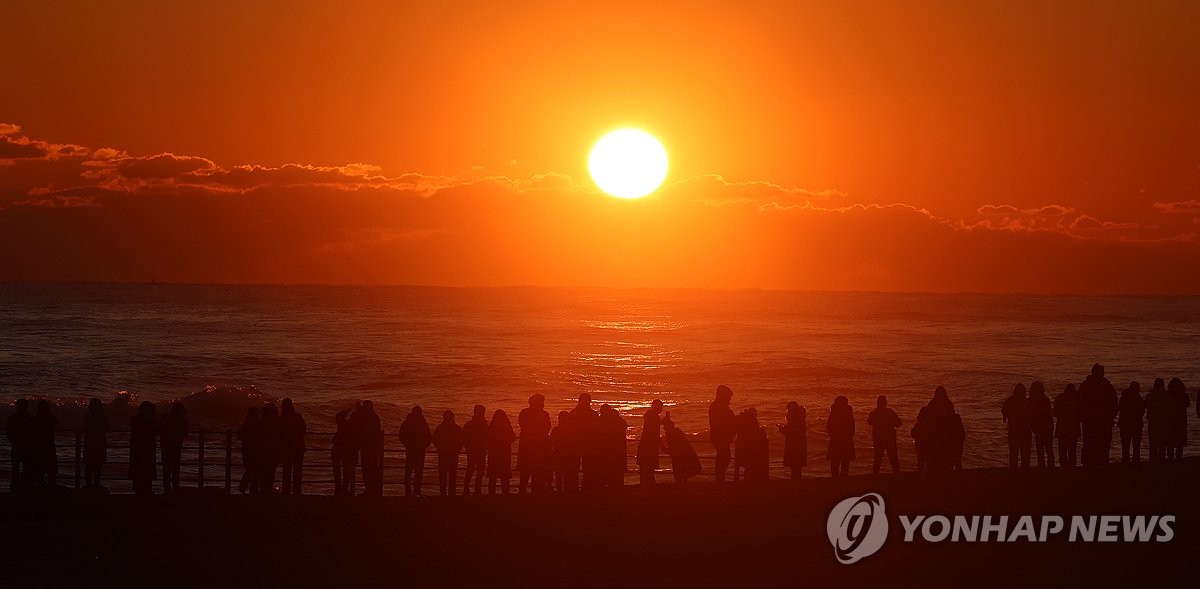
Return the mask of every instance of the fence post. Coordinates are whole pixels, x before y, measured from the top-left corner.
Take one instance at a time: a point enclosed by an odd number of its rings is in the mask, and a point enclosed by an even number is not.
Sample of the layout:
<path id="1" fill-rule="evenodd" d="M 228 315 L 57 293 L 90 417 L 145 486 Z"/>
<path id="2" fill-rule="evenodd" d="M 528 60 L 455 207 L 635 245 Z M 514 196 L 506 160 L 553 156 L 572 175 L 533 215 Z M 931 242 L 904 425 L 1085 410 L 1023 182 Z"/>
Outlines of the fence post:
<path id="1" fill-rule="evenodd" d="M 227 430 L 225 434 L 225 491 L 227 495 L 231 493 L 232 467 L 232 431 Z"/>
<path id="2" fill-rule="evenodd" d="M 75 449 L 74 472 L 74 489 L 80 489 L 81 471 L 82 447 L 81 434 L 80 430 L 75 430 Z"/>
<path id="3" fill-rule="evenodd" d="M 199 430 L 198 445 L 198 488 L 202 491 L 205 485 L 205 430 Z"/>

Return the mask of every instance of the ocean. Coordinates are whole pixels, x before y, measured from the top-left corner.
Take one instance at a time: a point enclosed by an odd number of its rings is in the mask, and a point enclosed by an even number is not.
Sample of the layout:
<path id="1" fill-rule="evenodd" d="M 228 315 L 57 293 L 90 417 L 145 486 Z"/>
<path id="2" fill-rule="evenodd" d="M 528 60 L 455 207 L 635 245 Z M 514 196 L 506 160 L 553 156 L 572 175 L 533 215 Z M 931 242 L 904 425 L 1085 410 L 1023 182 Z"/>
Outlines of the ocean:
<path id="1" fill-rule="evenodd" d="M 247 286 L 151 284 L 0 284 L 0 397 L 5 415 L 18 396 L 55 399 L 62 429 L 77 426 L 87 398 L 104 399 L 117 430 L 126 427 L 128 400 L 185 400 L 193 425 L 219 430 L 236 426 L 247 407 L 266 398 L 292 398 L 314 432 L 333 431 L 332 415 L 361 399 L 373 399 L 392 438 L 409 407 L 421 404 L 433 424 L 447 408 L 466 419 L 475 403 L 516 414 L 532 393 L 544 393 L 551 416 L 571 407 L 581 392 L 619 409 L 629 423 L 631 441 L 639 434 L 642 413 L 653 399 L 662 399 L 675 422 L 692 435 L 702 456 L 712 455 L 706 436 L 708 404 L 718 384 L 731 386 L 735 411 L 753 406 L 771 433 L 772 475 L 781 477 L 782 436 L 774 431 L 791 399 L 808 408 L 810 474 L 826 476 L 824 420 L 834 396 L 847 395 L 857 418 L 858 456 L 850 472 L 869 472 L 871 460 L 866 415 L 884 393 L 902 420 L 901 466 L 911 470 L 916 460 L 906 432 L 938 384 L 947 388 L 967 428 L 965 467 L 997 466 L 1008 463 L 1000 406 L 1017 382 L 1043 381 L 1052 397 L 1068 382 L 1080 383 L 1094 362 L 1103 363 L 1118 391 L 1135 379 L 1147 390 L 1155 377 L 1182 377 L 1192 393 L 1200 379 L 1200 297 L 1075 297 L 967 294 L 528 288 L 448 288 L 384 286 Z M 1198 441 L 1200 420 L 1189 414 L 1191 441 Z M 699 479 L 711 477 L 711 462 Z"/>

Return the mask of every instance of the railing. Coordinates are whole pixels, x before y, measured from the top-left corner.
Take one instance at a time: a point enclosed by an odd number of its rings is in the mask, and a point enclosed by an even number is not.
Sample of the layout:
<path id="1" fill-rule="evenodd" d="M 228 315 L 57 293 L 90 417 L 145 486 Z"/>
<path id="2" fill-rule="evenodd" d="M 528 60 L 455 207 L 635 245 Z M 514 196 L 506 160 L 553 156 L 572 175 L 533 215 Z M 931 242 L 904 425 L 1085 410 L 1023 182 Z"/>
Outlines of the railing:
<path id="1" fill-rule="evenodd" d="M 180 484 L 192 483 L 192 489 L 233 492 L 235 474 L 241 472 L 240 445 L 231 430 L 210 430 L 200 429 L 191 431 L 185 441 L 180 462 Z M 306 449 L 302 472 L 302 492 L 310 494 L 333 494 L 334 482 L 332 476 L 333 464 L 330 454 L 333 433 L 310 432 L 305 437 Z M 58 463 L 57 484 L 81 488 L 84 484 L 84 457 L 83 430 L 56 431 L 56 454 Z M 101 483 L 112 492 L 132 492 L 132 484 L 128 477 L 129 435 L 128 431 L 109 431 L 107 442 L 107 460 L 102 470 Z M 405 451 L 393 436 L 385 437 L 382 480 L 385 494 L 402 494 Z M 422 489 L 438 489 L 436 454 L 431 448 L 426 458 Z M 635 482 L 638 474 L 631 447 L 636 448 L 637 441 L 627 439 L 626 482 Z M 7 480 L 10 470 L 10 447 L 0 443 L 0 475 Z M 458 472 L 458 486 L 462 488 L 465 472 L 465 457 L 460 457 Z M 212 467 L 221 473 L 220 484 L 210 487 Z M 159 447 L 156 452 L 156 469 L 161 482 L 161 456 Z M 360 491 L 362 481 L 360 464 L 355 475 Z M 671 475 L 671 468 L 659 468 L 655 474 Z M 281 470 L 276 468 L 276 488 L 282 483 Z M 660 464 L 669 466 L 670 460 L 666 455 L 660 457 Z M 715 460 L 714 456 L 701 454 L 701 460 Z M 520 476 L 514 469 L 513 478 Z"/>

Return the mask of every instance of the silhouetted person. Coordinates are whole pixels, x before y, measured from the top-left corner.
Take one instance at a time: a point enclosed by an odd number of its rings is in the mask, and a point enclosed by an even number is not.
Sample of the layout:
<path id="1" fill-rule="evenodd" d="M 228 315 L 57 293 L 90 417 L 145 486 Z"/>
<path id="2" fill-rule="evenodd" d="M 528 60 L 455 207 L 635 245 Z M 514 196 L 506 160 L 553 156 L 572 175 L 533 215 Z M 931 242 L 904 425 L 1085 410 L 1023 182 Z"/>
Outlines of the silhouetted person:
<path id="1" fill-rule="evenodd" d="M 482 482 L 485 474 L 487 453 L 488 453 L 489 425 L 485 415 L 486 409 L 483 405 L 475 405 L 472 418 L 465 423 L 462 429 L 463 443 L 466 456 L 466 462 L 463 495 L 470 495 L 472 478 L 474 475 L 474 486 L 476 494 L 480 494 L 482 490 Z"/>
<path id="2" fill-rule="evenodd" d="M 171 405 L 171 410 L 160 419 L 158 428 L 161 445 L 160 451 L 163 474 L 163 494 L 169 494 L 178 493 L 180 486 L 180 466 L 182 449 L 188 432 L 188 425 L 186 419 L 186 410 L 182 403 L 176 402 Z"/>
<path id="3" fill-rule="evenodd" d="M 671 460 L 672 472 L 675 483 L 685 483 L 687 479 L 701 473 L 701 463 L 685 432 L 675 426 L 668 411 L 662 421 L 666 451 Z"/>
<path id="4" fill-rule="evenodd" d="M 384 435 L 379 417 L 374 410 L 373 402 L 369 400 L 364 400 L 351 416 L 351 423 L 352 429 L 356 434 L 360 451 L 360 461 L 364 486 L 364 494 L 370 496 L 383 496 L 383 478 Z"/>
<path id="5" fill-rule="evenodd" d="M 592 490 L 608 487 L 608 482 L 606 469 L 610 463 L 604 452 L 605 445 L 604 438 L 604 426 L 601 422 L 602 416 L 599 410 L 595 418 L 591 420 L 584 430 L 580 439 L 582 444 L 582 475 L 581 488 L 585 490 Z"/>
<path id="6" fill-rule="evenodd" d="M 48 400 L 43 399 L 38 402 L 38 410 L 33 422 L 32 448 L 35 474 L 34 481 L 39 489 L 44 481 L 47 490 L 52 493 L 57 491 L 57 458 L 56 439 L 57 419 Z"/>
<path id="7" fill-rule="evenodd" d="M 1119 401 L 1117 422 L 1122 446 L 1122 463 L 1140 462 L 1140 453 L 1143 430 L 1143 417 L 1145 413 L 1146 403 L 1140 394 L 1140 384 L 1134 381 L 1123 391 Z"/>
<path id="8" fill-rule="evenodd" d="M 618 488 L 624 485 L 624 476 L 627 466 L 626 432 L 629 426 L 616 409 L 604 403 L 600 408 L 596 424 L 596 442 L 598 455 L 597 459 L 601 488 Z"/>
<path id="9" fill-rule="evenodd" d="M 426 451 L 432 441 L 431 433 L 420 406 L 414 406 L 409 414 L 401 424 L 398 435 L 401 443 L 405 450 L 404 488 L 406 496 L 422 496 L 423 473 Z"/>
<path id="10" fill-rule="evenodd" d="M 153 494 L 153 482 L 156 478 L 156 452 L 157 422 L 154 405 L 146 400 L 140 404 L 137 412 L 130 421 L 129 477 L 132 481 L 135 494 L 141 496 L 148 496 Z"/>
<path id="11" fill-rule="evenodd" d="M 281 459 L 281 453 L 282 429 L 279 416 L 278 407 L 272 402 L 266 402 L 260 412 L 262 433 L 260 472 L 258 478 L 261 494 L 273 494 L 275 478 Z"/>
<path id="12" fill-rule="evenodd" d="M 1052 403 L 1045 391 L 1044 383 L 1035 381 L 1030 385 L 1028 403 L 1031 428 L 1034 441 L 1034 451 L 1037 467 L 1054 467 L 1053 439 L 1054 425 L 1054 413 Z"/>
<path id="13" fill-rule="evenodd" d="M 345 409 L 335 415 L 336 430 L 332 439 L 331 454 L 335 488 L 334 496 L 353 496 L 355 484 L 355 470 L 357 465 L 358 453 L 357 441 L 350 423 L 351 409 Z"/>
<path id="14" fill-rule="evenodd" d="M 570 429 L 570 414 L 568 410 L 559 411 L 557 424 L 551 431 L 551 460 L 554 473 L 553 487 L 559 492 L 567 492 L 566 484 L 567 474 L 573 465 L 572 453 L 574 452 Z"/>
<path id="15" fill-rule="evenodd" d="M 1074 384 L 1067 384 L 1062 392 L 1055 397 L 1054 404 L 1054 415 L 1056 419 L 1056 435 L 1059 446 L 1059 464 L 1064 467 L 1075 467 L 1077 463 L 1077 452 L 1081 429 L 1077 390 Z"/>
<path id="16" fill-rule="evenodd" d="M 644 414 L 642 429 L 637 448 L 636 459 L 639 469 L 639 482 L 643 485 L 651 485 L 655 483 L 655 471 L 660 467 L 660 453 L 662 446 L 660 435 L 661 416 L 663 409 L 663 402 L 656 398 Z"/>
<path id="17" fill-rule="evenodd" d="M 743 412 L 746 414 L 745 431 L 749 443 L 745 447 L 750 451 L 744 464 L 746 481 L 767 481 L 769 477 L 769 441 L 766 430 L 758 422 L 756 409 L 750 408 Z"/>
<path id="18" fill-rule="evenodd" d="M 435 429 L 432 436 L 434 445 L 437 455 L 439 494 L 443 496 L 454 496 L 457 492 L 457 473 L 459 456 L 463 448 L 463 431 L 455 422 L 455 414 L 447 409 L 443 414 L 443 420 Z"/>
<path id="19" fill-rule="evenodd" d="M 1154 463 L 1167 459 L 1167 440 L 1173 402 L 1167 391 L 1164 379 L 1156 378 L 1150 391 L 1145 398 L 1146 417 L 1148 424 L 1148 440 L 1149 460 Z"/>
<path id="20" fill-rule="evenodd" d="M 711 402 L 708 410 L 709 416 L 709 436 L 716 453 L 715 478 L 716 482 L 723 482 L 732 459 L 731 446 L 735 437 L 737 428 L 737 417 L 730 405 L 733 394 L 732 390 L 726 385 L 719 385 L 716 391 L 716 398 Z"/>
<path id="21" fill-rule="evenodd" d="M 879 395 L 877 399 L 877 407 L 868 415 L 868 424 L 872 429 L 872 437 L 874 453 L 873 462 L 873 474 L 879 474 L 882 460 L 885 453 L 888 456 L 893 473 L 899 473 L 900 469 L 897 450 L 897 439 L 896 430 L 901 426 L 901 422 L 897 414 L 888 407 L 886 395 Z"/>
<path id="22" fill-rule="evenodd" d="M 1172 402 L 1171 407 L 1172 411 L 1169 422 L 1167 441 L 1167 449 L 1169 457 L 1173 460 L 1180 460 L 1183 456 L 1183 450 L 1187 442 L 1187 410 L 1190 405 L 1190 401 L 1184 383 L 1178 378 L 1172 378 L 1167 385 L 1168 395 Z"/>
<path id="23" fill-rule="evenodd" d="M 920 410 L 912 431 L 918 458 L 918 470 L 942 471 L 961 469 L 961 461 L 965 440 L 965 433 L 960 416 L 956 412 L 945 388 L 939 385 L 935 390 L 932 399 Z"/>
<path id="24" fill-rule="evenodd" d="M 1118 400 L 1115 388 L 1104 376 L 1104 366 L 1096 364 L 1089 375 L 1078 389 L 1078 393 L 1082 432 L 1082 442 L 1081 461 L 1084 466 L 1105 465 L 1109 463 L 1109 454 L 1112 442 L 1114 421 L 1117 413 Z"/>
<path id="25" fill-rule="evenodd" d="M 1013 394 L 1003 404 L 1002 413 L 1003 419 L 1007 426 L 1007 434 L 1009 453 L 1009 467 L 1014 468 L 1028 468 L 1030 463 L 1030 455 L 1032 431 L 1028 398 L 1026 396 L 1026 387 L 1019 382 L 1014 388 Z"/>
<path id="26" fill-rule="evenodd" d="M 85 484 L 89 487 L 99 487 L 101 483 L 101 471 L 107 460 L 107 434 L 111 428 L 101 400 L 94 398 L 89 401 L 88 410 L 84 419 L 85 426 L 83 456 L 85 471 Z"/>
<path id="27" fill-rule="evenodd" d="M 791 400 L 786 407 L 786 423 L 778 426 L 779 432 L 785 436 L 784 446 L 783 465 L 789 469 L 791 479 L 798 480 L 802 477 L 802 470 L 807 464 L 807 435 L 806 408 Z"/>
<path id="28" fill-rule="evenodd" d="M 496 410 L 488 427 L 487 462 L 487 474 L 489 481 L 489 494 L 496 494 L 497 481 L 500 483 L 501 493 L 509 494 L 512 465 L 512 444 L 516 438 L 511 422 L 504 410 Z"/>
<path id="29" fill-rule="evenodd" d="M 517 457 L 517 469 L 519 473 L 518 493 L 524 493 L 532 481 L 532 492 L 543 492 L 548 490 L 551 468 L 551 447 L 550 434 L 552 425 L 549 413 L 544 410 L 545 398 L 543 394 L 534 394 L 528 399 L 529 406 L 521 410 L 518 417 L 518 422 L 520 429 L 520 438 Z"/>
<path id="30" fill-rule="evenodd" d="M 286 495 L 293 494 L 301 494 L 302 479 L 307 428 L 305 420 L 295 409 L 293 402 L 289 397 L 282 400 L 280 420 L 280 431 L 281 435 L 280 444 L 282 471 L 282 493 Z"/>
<path id="31" fill-rule="evenodd" d="M 33 463 L 31 447 L 34 417 L 28 413 L 29 401 L 23 398 L 15 401 L 13 414 L 9 416 L 6 422 L 5 434 L 10 444 L 10 491 L 14 492 L 26 490 L 33 484 Z"/>
<path id="32" fill-rule="evenodd" d="M 1081 452 L 1081 462 L 1085 465 L 1101 465 L 1109 463 L 1109 451 L 1112 445 L 1112 428 L 1117 412 L 1117 392 L 1108 379 L 1104 378 L 1104 366 L 1094 365 L 1092 371 L 1079 387 L 1079 415 L 1084 437 L 1084 448 Z"/>
<path id="33" fill-rule="evenodd" d="M 854 435 L 855 431 L 855 422 L 852 409 L 846 396 L 837 396 L 830 410 L 826 425 L 829 442 L 827 454 L 831 465 L 831 477 L 848 476 L 849 464 L 855 457 Z"/>
<path id="34" fill-rule="evenodd" d="M 756 408 L 748 408 L 740 412 L 736 417 L 733 458 L 732 462 L 733 470 L 733 481 L 736 482 L 741 478 L 748 481 L 753 479 L 754 464 L 757 460 L 756 455 L 759 445 L 758 435 L 759 425 Z"/>
<path id="35" fill-rule="evenodd" d="M 579 396 L 577 406 L 570 411 L 568 444 L 570 464 L 564 474 L 564 482 L 567 491 L 572 492 L 579 490 L 579 473 L 583 465 L 587 448 L 587 437 L 594 425 L 595 419 L 599 416 L 591 407 L 592 399 L 590 393 L 583 393 Z"/>
<path id="36" fill-rule="evenodd" d="M 239 492 L 257 494 L 260 489 L 258 478 L 261 472 L 262 450 L 262 441 L 263 433 L 261 425 L 261 415 L 258 408 L 251 407 L 247 409 L 245 418 L 237 432 L 241 447 L 243 474 L 239 483 Z"/>

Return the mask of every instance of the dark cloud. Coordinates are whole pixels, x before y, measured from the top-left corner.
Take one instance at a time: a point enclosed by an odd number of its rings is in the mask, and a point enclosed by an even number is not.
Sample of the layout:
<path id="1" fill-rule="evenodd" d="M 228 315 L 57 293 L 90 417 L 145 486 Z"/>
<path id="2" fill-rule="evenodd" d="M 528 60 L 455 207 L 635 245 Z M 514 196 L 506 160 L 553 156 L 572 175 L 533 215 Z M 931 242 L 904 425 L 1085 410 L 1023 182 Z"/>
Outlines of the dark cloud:
<path id="1" fill-rule="evenodd" d="M 117 174 L 125 178 L 137 180 L 149 180 L 173 178 L 184 175 L 216 169 L 216 165 L 212 161 L 205 158 L 182 156 L 169 153 L 165 153 L 149 157 L 141 158 L 125 158 L 107 161 Z"/>
<path id="2" fill-rule="evenodd" d="M 14 141 L 6 137 L 0 139 L 0 160 L 11 159 L 36 158 L 41 158 L 47 156 L 48 152 L 40 146 L 29 143 L 25 143 Z"/>

